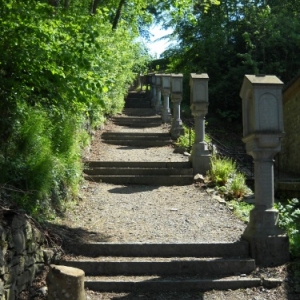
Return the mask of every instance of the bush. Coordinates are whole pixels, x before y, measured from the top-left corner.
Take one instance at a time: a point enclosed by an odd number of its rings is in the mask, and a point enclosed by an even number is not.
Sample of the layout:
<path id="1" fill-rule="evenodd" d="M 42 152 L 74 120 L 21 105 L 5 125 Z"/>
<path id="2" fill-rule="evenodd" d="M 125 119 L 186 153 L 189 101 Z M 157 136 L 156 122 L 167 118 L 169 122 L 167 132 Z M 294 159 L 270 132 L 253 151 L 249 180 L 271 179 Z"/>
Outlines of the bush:
<path id="1" fill-rule="evenodd" d="M 177 145 L 181 147 L 183 147 L 188 150 L 192 147 L 195 141 L 195 133 L 194 129 L 190 128 L 185 125 L 183 125 L 184 131 L 184 135 L 182 135 L 177 139 L 176 144 Z M 207 135 L 205 135 L 204 141 L 208 144 L 212 143 L 211 142 L 211 140 L 209 136 Z"/>
<path id="2" fill-rule="evenodd" d="M 224 186 L 233 176 L 237 171 L 236 164 L 232 159 L 226 158 L 219 158 L 215 155 L 214 154 L 211 158 L 211 168 L 207 175 L 209 175 L 211 180 L 217 185 Z"/>
<path id="3" fill-rule="evenodd" d="M 286 231 L 289 238 L 290 246 L 290 250 L 291 254 L 295 257 L 300 257 L 300 236 L 299 232 L 300 228 L 300 217 L 299 200 L 295 198 L 294 199 L 288 200 L 286 204 L 279 203 L 275 203 L 275 207 L 279 212 L 279 218 L 278 225 Z"/>

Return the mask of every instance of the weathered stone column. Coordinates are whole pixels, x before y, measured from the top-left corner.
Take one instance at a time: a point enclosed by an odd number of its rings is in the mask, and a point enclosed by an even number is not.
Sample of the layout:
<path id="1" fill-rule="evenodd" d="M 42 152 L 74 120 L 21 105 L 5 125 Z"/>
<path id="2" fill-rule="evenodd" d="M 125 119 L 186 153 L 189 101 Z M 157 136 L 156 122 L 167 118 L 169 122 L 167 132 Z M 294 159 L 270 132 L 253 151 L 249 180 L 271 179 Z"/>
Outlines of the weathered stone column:
<path id="1" fill-rule="evenodd" d="M 161 74 L 155 74 L 156 84 L 156 102 L 155 107 L 156 113 L 161 113 L 162 102 L 161 101 L 161 81 L 162 83 L 161 77 L 162 79 Z"/>
<path id="2" fill-rule="evenodd" d="M 151 106 L 154 107 L 155 107 L 156 103 L 156 79 L 155 74 L 152 74 L 151 79 L 151 91 L 152 89 L 151 97 L 152 95 L 151 102 Z"/>
<path id="3" fill-rule="evenodd" d="M 162 119 L 163 123 L 169 123 L 171 120 L 171 116 L 169 104 L 169 100 L 171 84 L 171 78 L 170 74 L 162 74 L 162 89 L 164 100 L 164 104 L 162 114 Z"/>
<path id="4" fill-rule="evenodd" d="M 51 265 L 50 270 L 46 279 L 48 288 L 48 300 L 64 300 L 68 299 L 77 300 L 85 300 L 86 298 L 84 287 L 84 271 L 76 268 L 58 265 Z"/>
<path id="5" fill-rule="evenodd" d="M 283 132 L 282 101 L 282 87 L 283 83 L 275 76 L 265 76 L 245 75 L 240 94 L 243 105 L 243 140 L 246 145 L 246 152 L 253 157 L 254 161 L 255 197 L 255 207 L 250 213 L 250 219 L 246 229 L 242 237 L 250 243 L 251 255 L 255 259 L 257 264 L 267 266 L 281 265 L 289 260 L 289 246 L 287 237 L 277 224 L 278 218 L 278 211 L 273 208 L 274 200 L 274 186 L 273 157 L 280 151 Z"/>
<path id="6" fill-rule="evenodd" d="M 201 174 L 205 174 L 210 168 L 210 161 L 211 155 L 206 142 L 204 141 L 205 135 L 205 116 L 208 111 L 208 80 L 209 78 L 207 74 L 198 74 L 192 73 L 190 78 L 191 104 L 191 110 L 194 117 L 195 123 L 195 139 L 194 143 L 192 147 L 192 152 L 190 157 L 193 167 L 194 174 L 200 173 Z"/>
<path id="7" fill-rule="evenodd" d="M 182 87 L 183 75 L 181 74 L 172 74 L 171 79 L 171 100 L 173 104 L 172 127 L 171 125 L 171 137 L 176 140 L 179 136 L 184 134 L 184 130 L 180 116 L 180 106 L 182 99 Z"/>

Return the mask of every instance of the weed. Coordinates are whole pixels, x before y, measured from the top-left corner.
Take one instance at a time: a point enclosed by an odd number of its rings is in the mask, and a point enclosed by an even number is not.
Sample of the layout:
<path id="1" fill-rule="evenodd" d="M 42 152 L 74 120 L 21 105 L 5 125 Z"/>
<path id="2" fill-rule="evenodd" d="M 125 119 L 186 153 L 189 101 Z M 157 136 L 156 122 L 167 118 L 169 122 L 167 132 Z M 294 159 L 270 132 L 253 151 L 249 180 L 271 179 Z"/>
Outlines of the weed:
<path id="1" fill-rule="evenodd" d="M 239 172 L 236 172 L 233 177 L 230 181 L 229 191 L 233 198 L 240 198 L 242 197 L 249 192 L 249 189 L 245 183 L 246 177 L 245 179 L 245 175 Z"/>
<path id="2" fill-rule="evenodd" d="M 245 222 L 249 222 L 249 218 L 250 212 L 254 207 L 254 205 L 253 204 L 249 204 L 243 201 L 232 200 L 228 202 L 228 206 L 233 209 L 234 214 L 240 219 Z"/>
<path id="3" fill-rule="evenodd" d="M 195 131 L 191 128 L 190 128 L 185 125 L 183 125 L 184 131 L 184 135 L 182 135 L 177 139 L 176 144 L 177 145 L 186 149 L 190 149 L 194 143 L 195 141 Z M 211 142 L 210 136 L 206 135 L 205 134 L 204 141 L 208 144 L 212 143 Z"/>
<path id="4" fill-rule="evenodd" d="M 208 174 L 213 182 L 217 185 L 219 185 L 224 186 L 229 180 L 237 171 L 236 164 L 232 159 L 226 158 L 219 158 L 215 155 L 214 154 L 211 158 L 211 168 Z"/>
<path id="5" fill-rule="evenodd" d="M 275 203 L 275 207 L 279 212 L 279 219 L 278 224 L 281 228 L 285 229 L 288 235 L 290 243 L 290 250 L 291 254 L 295 257 L 300 257 L 300 237 L 299 233 L 300 225 L 300 217 L 299 200 L 295 198 L 294 199 L 288 200 L 286 204 L 279 203 Z"/>

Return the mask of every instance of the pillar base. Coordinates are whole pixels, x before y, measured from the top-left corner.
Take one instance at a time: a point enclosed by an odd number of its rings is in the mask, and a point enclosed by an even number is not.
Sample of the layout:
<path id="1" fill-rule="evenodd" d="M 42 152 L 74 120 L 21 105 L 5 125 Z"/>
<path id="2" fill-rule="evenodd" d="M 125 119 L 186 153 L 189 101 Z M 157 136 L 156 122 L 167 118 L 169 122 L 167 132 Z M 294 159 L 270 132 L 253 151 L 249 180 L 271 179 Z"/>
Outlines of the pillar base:
<path id="1" fill-rule="evenodd" d="M 155 110 L 157 114 L 160 114 L 162 111 L 162 103 L 157 101 L 155 106 Z"/>
<path id="2" fill-rule="evenodd" d="M 208 151 L 205 153 L 201 153 L 201 155 L 193 155 L 193 151 L 190 157 L 190 161 L 192 162 L 193 171 L 194 175 L 199 174 L 206 175 L 208 170 L 210 170 L 211 156 L 210 152 Z"/>
<path id="3" fill-rule="evenodd" d="M 176 140 L 177 139 L 182 135 L 184 135 L 184 130 L 181 119 L 180 121 L 173 121 L 172 126 L 170 131 L 172 139 Z"/>
<path id="4" fill-rule="evenodd" d="M 80 300 L 85 300 L 86 298 L 84 287 L 84 279 L 85 273 L 81 269 L 66 266 L 56 265 L 51 265 L 50 270 L 46 279 L 48 288 L 48 299 L 65 300 L 65 299 Z"/>
<path id="5" fill-rule="evenodd" d="M 162 115 L 162 119 L 163 123 L 170 123 L 171 121 L 171 116 L 170 109 L 166 109 L 168 110 L 163 110 Z"/>
<path id="6" fill-rule="evenodd" d="M 261 236 L 248 236 L 243 233 L 242 238 L 250 243 L 250 255 L 255 261 L 258 266 L 268 267 L 272 267 L 281 265 L 287 263 L 289 260 L 289 241 L 287 235 L 279 235 L 275 236 L 272 235 L 263 237 Z"/>
<path id="7" fill-rule="evenodd" d="M 284 231 L 277 226 L 278 211 L 274 209 L 264 209 L 264 206 L 256 206 L 250 213 L 250 221 L 245 231 L 242 236 L 243 239 L 248 241 L 250 245 L 250 249 L 251 257 L 255 259 L 257 265 L 270 267 L 284 264 L 289 261 L 289 240 Z"/>

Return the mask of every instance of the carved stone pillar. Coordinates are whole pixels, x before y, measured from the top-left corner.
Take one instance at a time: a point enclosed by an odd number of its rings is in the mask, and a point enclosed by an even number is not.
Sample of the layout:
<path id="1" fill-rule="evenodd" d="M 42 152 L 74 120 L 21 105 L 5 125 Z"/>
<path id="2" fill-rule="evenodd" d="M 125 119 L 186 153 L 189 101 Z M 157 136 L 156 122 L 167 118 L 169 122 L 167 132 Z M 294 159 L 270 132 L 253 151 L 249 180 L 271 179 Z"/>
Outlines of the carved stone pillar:
<path id="1" fill-rule="evenodd" d="M 208 111 L 208 82 L 209 78 L 207 74 L 198 74 L 192 73 L 190 77 L 190 93 L 191 97 L 190 99 L 192 115 L 194 116 L 195 124 L 195 139 L 194 143 L 192 147 L 192 152 L 190 158 L 192 162 L 194 174 L 200 173 L 205 175 L 210 168 L 210 163 L 211 155 L 207 145 L 205 141 L 205 117 Z"/>
<path id="2" fill-rule="evenodd" d="M 156 103 L 156 83 L 155 74 L 152 74 L 151 79 L 151 92 L 152 90 L 151 97 L 151 106 L 154 107 L 155 107 Z"/>
<path id="3" fill-rule="evenodd" d="M 169 123 L 171 120 L 171 115 L 169 103 L 170 90 L 171 84 L 171 78 L 170 74 L 162 74 L 162 90 L 164 101 L 163 105 L 162 118 L 163 123 Z"/>
<path id="4" fill-rule="evenodd" d="M 181 74 L 172 74 L 171 79 L 171 99 L 173 106 L 172 122 L 171 131 L 171 136 L 174 140 L 175 139 L 179 138 L 179 136 L 184 134 L 184 130 L 182 122 L 180 115 L 180 106 L 182 99 L 182 91 L 183 75 Z"/>
<path id="5" fill-rule="evenodd" d="M 195 126 L 195 140 L 193 145 L 191 154 L 190 159 L 192 163 L 194 175 L 199 173 L 205 175 L 210 168 L 210 163 L 211 155 L 206 142 L 204 141 L 205 135 L 205 115 L 207 114 L 208 104 L 204 102 L 202 103 L 193 103 L 191 106 L 192 115 L 194 116 Z"/>
<path id="6" fill-rule="evenodd" d="M 161 78 L 161 74 L 155 74 L 156 84 L 156 99 L 155 110 L 157 114 L 161 113 L 162 104 L 161 97 L 161 83 L 162 85 L 161 80 L 162 82 Z"/>
<path id="7" fill-rule="evenodd" d="M 254 161 L 255 197 L 255 206 L 250 215 L 250 219 L 246 229 L 242 237 L 250 243 L 251 254 L 259 265 L 270 266 L 279 265 L 288 261 L 289 257 L 289 251 L 288 238 L 278 226 L 278 211 L 273 208 L 274 200 L 274 184 L 273 157 L 280 151 L 283 132 L 282 103 L 282 87 L 283 83 L 275 76 L 264 76 L 246 75 L 244 79 L 240 95 L 243 102 L 243 140 L 246 145 L 246 152 L 253 157 Z"/>

